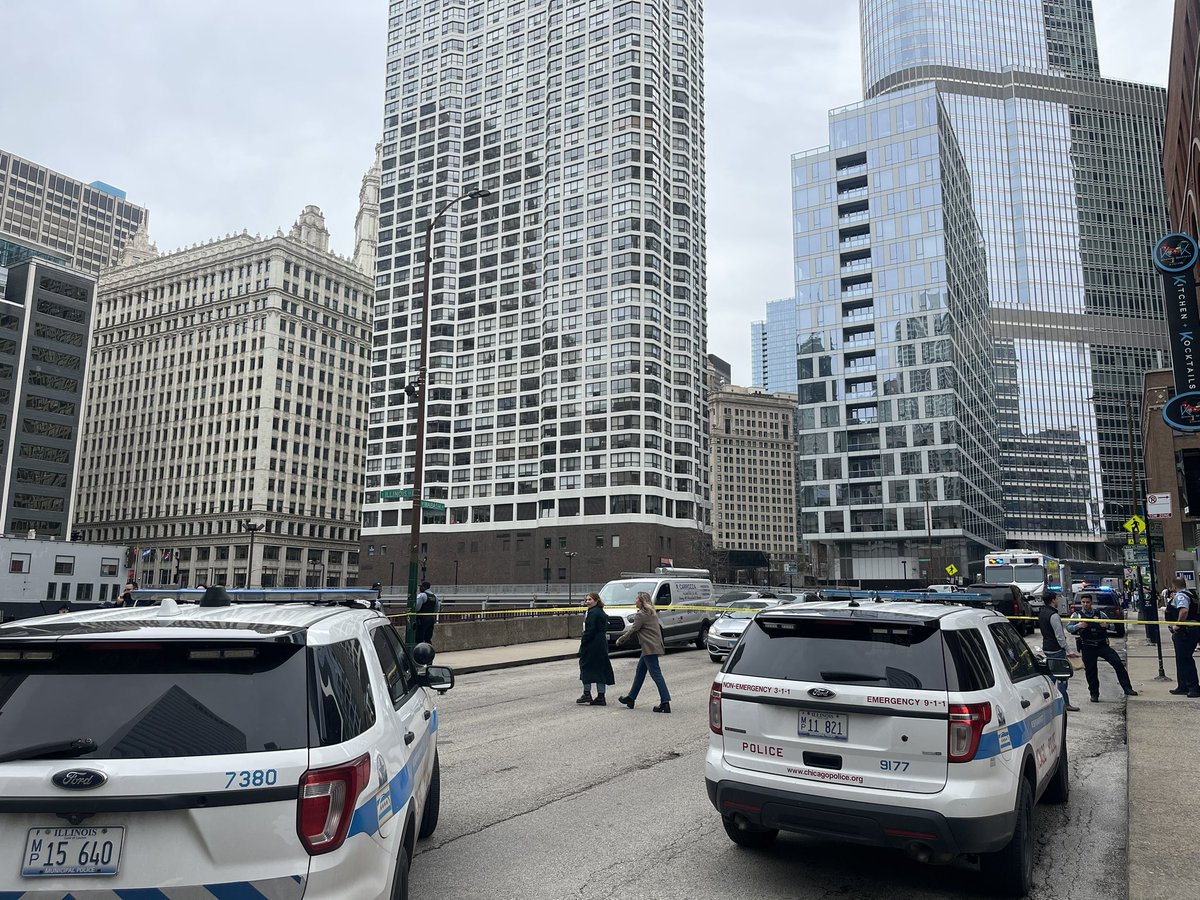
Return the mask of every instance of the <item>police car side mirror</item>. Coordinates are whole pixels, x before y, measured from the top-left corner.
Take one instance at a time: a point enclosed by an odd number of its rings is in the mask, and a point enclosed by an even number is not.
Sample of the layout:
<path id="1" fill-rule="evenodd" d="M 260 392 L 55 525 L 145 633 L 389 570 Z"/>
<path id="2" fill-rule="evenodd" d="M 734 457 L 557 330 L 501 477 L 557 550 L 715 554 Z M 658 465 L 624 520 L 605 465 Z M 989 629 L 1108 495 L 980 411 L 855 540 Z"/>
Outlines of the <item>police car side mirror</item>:
<path id="1" fill-rule="evenodd" d="M 419 677 L 423 685 L 437 691 L 441 695 L 454 687 L 455 682 L 454 673 L 448 666 L 428 666 L 423 674 Z"/>
<path id="2" fill-rule="evenodd" d="M 413 648 L 412 655 L 415 662 L 419 665 L 423 667 L 429 666 L 433 661 L 435 655 L 435 651 L 431 644 L 423 642 L 418 644 Z"/>
<path id="3" fill-rule="evenodd" d="M 1055 657 L 1046 659 L 1041 661 L 1044 673 L 1057 680 L 1067 680 L 1071 678 L 1074 673 L 1069 660 Z"/>

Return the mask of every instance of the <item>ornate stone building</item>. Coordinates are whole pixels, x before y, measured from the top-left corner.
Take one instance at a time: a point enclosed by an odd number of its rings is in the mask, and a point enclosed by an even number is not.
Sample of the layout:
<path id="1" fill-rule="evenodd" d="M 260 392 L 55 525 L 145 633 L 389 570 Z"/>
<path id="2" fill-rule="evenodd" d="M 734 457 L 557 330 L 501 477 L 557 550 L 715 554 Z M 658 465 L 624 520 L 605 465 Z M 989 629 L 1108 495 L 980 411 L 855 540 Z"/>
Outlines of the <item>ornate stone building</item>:
<path id="1" fill-rule="evenodd" d="M 244 233 L 161 255 L 140 230 L 118 266 L 101 278 L 75 525 L 88 540 L 128 543 L 142 584 L 225 584 L 231 586 L 349 586 L 358 583 L 359 512 L 362 500 L 372 308 L 372 281 L 356 264 L 372 258 L 379 172 L 375 167 L 365 178 L 355 261 L 329 252 L 329 234 L 319 207 L 306 206 L 289 233 L 265 237 Z"/>

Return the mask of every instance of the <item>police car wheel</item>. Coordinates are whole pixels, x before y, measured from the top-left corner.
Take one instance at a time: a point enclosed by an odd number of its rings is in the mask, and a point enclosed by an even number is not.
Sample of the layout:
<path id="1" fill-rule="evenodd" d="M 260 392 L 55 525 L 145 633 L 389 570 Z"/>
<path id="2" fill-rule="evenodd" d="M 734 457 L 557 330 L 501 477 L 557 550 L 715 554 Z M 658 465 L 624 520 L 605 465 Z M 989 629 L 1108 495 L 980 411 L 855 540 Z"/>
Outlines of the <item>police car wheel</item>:
<path id="1" fill-rule="evenodd" d="M 1043 799 L 1048 803 L 1059 804 L 1067 802 L 1070 794 L 1069 767 L 1065 730 L 1061 742 L 1059 763 L 1043 795 Z"/>
<path id="2" fill-rule="evenodd" d="M 762 828 L 747 824 L 740 825 L 731 817 L 721 817 L 727 836 L 738 846 L 749 849 L 763 849 L 771 845 L 778 836 L 778 829 Z"/>
<path id="3" fill-rule="evenodd" d="M 982 855 L 980 859 L 981 873 L 998 895 L 1010 897 L 1025 897 L 1032 886 L 1033 854 L 1033 793 L 1028 781 L 1023 776 L 1020 780 L 1015 811 L 1014 831 L 1008 844 L 999 851 Z"/>
<path id="4" fill-rule="evenodd" d="M 397 862 L 392 885 L 391 900 L 409 900 L 409 879 L 410 861 L 407 849 L 402 841 L 398 853 Z"/>
<path id="5" fill-rule="evenodd" d="M 438 823 L 440 808 L 440 759 L 435 755 L 433 768 L 429 790 L 425 802 L 421 824 L 418 834 L 419 839 L 429 838 L 434 832 Z"/>
<path id="6" fill-rule="evenodd" d="M 719 655 L 710 653 L 709 655 L 712 662 L 718 663 L 722 661 L 723 657 Z"/>

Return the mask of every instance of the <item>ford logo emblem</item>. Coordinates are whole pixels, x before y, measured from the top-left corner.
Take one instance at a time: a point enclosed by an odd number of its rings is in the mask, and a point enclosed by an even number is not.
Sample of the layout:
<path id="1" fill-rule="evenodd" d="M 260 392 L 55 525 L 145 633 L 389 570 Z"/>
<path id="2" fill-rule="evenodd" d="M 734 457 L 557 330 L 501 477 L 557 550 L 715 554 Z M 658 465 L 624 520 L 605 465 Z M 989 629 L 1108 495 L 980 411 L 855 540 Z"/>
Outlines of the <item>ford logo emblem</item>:
<path id="1" fill-rule="evenodd" d="M 51 779 L 52 783 L 58 787 L 69 790 L 90 790 L 101 786 L 107 782 L 107 775 L 101 772 L 89 769 L 69 769 L 54 774 Z"/>
<path id="2" fill-rule="evenodd" d="M 810 688 L 807 692 L 811 697 L 822 699 L 827 699 L 835 696 L 834 692 L 825 688 Z"/>

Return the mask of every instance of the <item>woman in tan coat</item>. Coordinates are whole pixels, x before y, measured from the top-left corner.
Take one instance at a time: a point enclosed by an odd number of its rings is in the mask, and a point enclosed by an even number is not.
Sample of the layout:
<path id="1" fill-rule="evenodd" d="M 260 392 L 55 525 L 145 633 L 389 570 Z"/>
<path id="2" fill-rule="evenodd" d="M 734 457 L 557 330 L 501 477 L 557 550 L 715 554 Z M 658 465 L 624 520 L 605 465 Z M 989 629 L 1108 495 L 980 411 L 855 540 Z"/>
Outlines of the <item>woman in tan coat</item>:
<path id="1" fill-rule="evenodd" d="M 632 686 L 628 694 L 619 698 L 621 703 L 632 709 L 648 672 L 658 689 L 660 696 L 660 704 L 653 707 L 653 712 L 670 713 L 670 694 L 661 671 L 659 659 L 665 652 L 661 626 L 655 607 L 648 593 L 638 592 L 636 602 L 637 612 L 634 619 L 617 640 L 618 647 L 636 634 L 641 648 L 641 654 Z"/>

